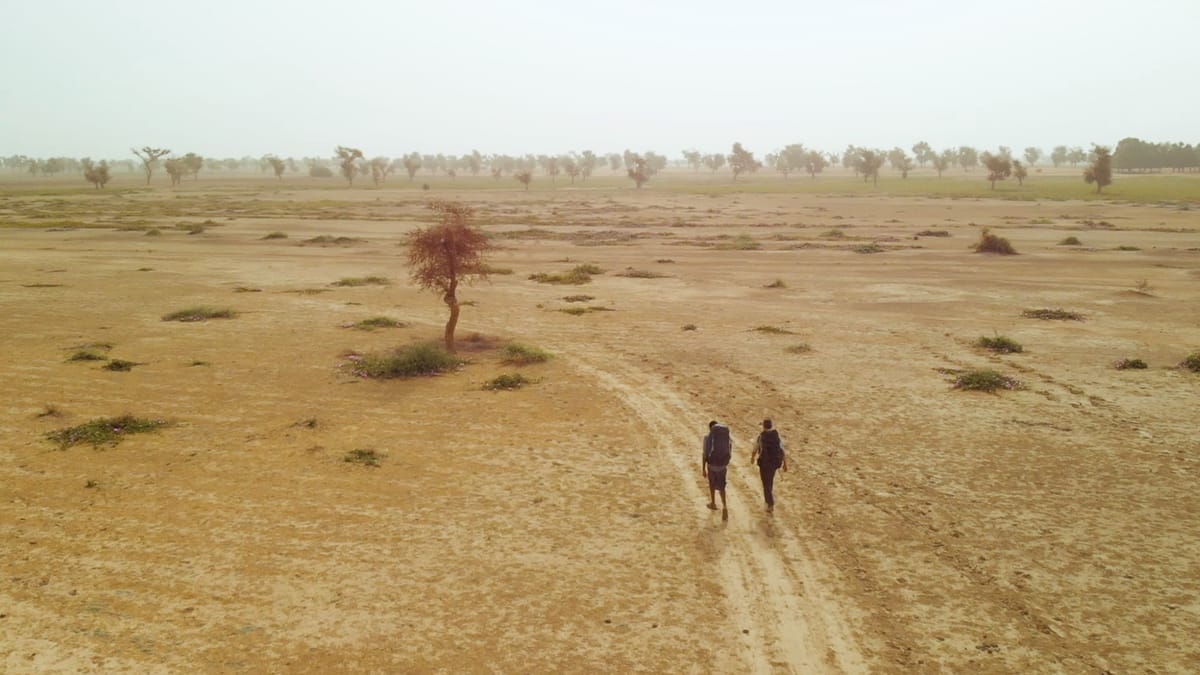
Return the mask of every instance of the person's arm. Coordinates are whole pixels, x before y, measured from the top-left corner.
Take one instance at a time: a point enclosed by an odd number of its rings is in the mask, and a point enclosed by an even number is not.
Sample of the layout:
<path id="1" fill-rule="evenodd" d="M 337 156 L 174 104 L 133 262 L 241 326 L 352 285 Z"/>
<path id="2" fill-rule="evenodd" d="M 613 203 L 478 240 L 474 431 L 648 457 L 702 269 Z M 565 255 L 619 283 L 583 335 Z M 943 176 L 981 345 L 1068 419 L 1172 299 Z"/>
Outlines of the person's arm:
<path id="1" fill-rule="evenodd" d="M 755 464 L 757 458 L 761 451 L 761 434 L 756 437 L 753 447 L 750 462 L 752 465 Z"/>
<path id="2" fill-rule="evenodd" d="M 782 440 L 780 444 L 781 452 L 781 470 L 785 472 L 787 471 L 787 455 L 786 450 L 783 445 Z"/>
<path id="3" fill-rule="evenodd" d="M 703 440 L 703 446 L 701 462 L 702 476 L 707 477 L 707 461 L 711 452 L 711 434 L 706 434 Z"/>

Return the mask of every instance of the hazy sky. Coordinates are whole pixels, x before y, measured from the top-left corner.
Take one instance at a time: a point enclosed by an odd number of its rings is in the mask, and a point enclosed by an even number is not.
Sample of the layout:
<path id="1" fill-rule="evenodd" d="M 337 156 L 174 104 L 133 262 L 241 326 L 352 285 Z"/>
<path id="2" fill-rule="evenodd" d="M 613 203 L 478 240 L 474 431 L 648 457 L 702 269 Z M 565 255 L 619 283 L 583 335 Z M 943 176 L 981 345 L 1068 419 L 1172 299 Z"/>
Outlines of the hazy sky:
<path id="1" fill-rule="evenodd" d="M 252 0 L 116 1 L 0 0 L 0 155 L 127 157 L 131 146 L 154 145 L 207 156 L 330 155 L 337 144 L 361 147 L 368 156 L 421 152 L 551 153 L 575 150 L 653 150 L 676 159 L 684 148 L 726 152 L 734 140 L 761 154 L 795 141 L 828 151 L 850 144 L 889 147 L 927 140 L 936 148 L 967 143 L 978 147 L 1111 144 L 1128 135 L 1156 141 L 1200 142 L 1200 64 L 1194 55 L 1200 21 L 1200 0 L 900 0 L 680 1 L 628 0 L 366 1 Z"/>

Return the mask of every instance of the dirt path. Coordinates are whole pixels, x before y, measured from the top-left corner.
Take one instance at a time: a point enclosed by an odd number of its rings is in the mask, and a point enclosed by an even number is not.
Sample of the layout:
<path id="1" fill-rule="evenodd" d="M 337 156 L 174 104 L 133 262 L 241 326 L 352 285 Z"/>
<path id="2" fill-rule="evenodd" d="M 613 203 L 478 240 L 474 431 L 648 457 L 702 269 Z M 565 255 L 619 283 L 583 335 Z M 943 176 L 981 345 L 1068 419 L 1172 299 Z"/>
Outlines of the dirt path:
<path id="1" fill-rule="evenodd" d="M 730 472 L 729 521 L 722 523 L 717 515 L 700 507 L 707 497 L 698 473 L 696 439 L 681 422 L 701 420 L 705 413 L 694 408 L 660 380 L 619 359 L 605 360 L 602 365 L 586 357 L 572 357 L 572 365 L 620 398 L 652 431 L 659 444 L 653 450 L 671 458 L 681 484 L 697 506 L 697 526 L 716 550 L 731 623 L 740 633 L 743 646 L 742 668 L 748 672 L 863 672 L 867 666 L 834 598 L 820 581 L 820 564 L 792 531 L 764 513 L 758 499 L 760 489 L 750 471 L 737 471 L 736 462 L 746 456 L 746 448 L 735 448 L 735 468 Z"/>

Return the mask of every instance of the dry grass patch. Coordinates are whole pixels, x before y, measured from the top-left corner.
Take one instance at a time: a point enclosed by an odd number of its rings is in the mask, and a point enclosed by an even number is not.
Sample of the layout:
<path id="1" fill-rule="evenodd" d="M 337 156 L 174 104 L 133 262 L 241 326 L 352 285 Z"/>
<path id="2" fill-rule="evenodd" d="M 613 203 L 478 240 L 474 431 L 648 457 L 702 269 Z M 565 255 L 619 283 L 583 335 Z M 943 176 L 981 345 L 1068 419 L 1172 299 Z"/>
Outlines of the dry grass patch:
<path id="1" fill-rule="evenodd" d="M 1200 351 L 1192 353 L 1183 360 L 1179 365 L 1183 368 L 1191 371 L 1192 372 L 1200 372 Z"/>
<path id="2" fill-rule="evenodd" d="M 1084 321 L 1086 316 L 1077 312 L 1060 309 L 1054 309 L 1042 308 L 1040 309 L 1027 309 L 1022 311 L 1022 316 L 1026 318 L 1032 318 L 1044 320 L 1061 320 Z"/>
<path id="3" fill-rule="evenodd" d="M 343 324 L 342 327 L 351 328 L 367 331 L 383 328 L 401 328 L 407 326 L 404 322 L 384 316 L 377 316 L 361 320 L 354 323 Z"/>
<path id="4" fill-rule="evenodd" d="M 766 325 L 760 325 L 751 330 L 755 332 L 774 335 L 791 335 L 796 333 L 787 329 L 776 326 Z"/>
<path id="5" fill-rule="evenodd" d="M 195 322 L 204 321 L 210 319 L 228 319 L 237 316 L 237 312 L 229 308 L 217 308 L 206 306 L 195 306 L 167 314 L 162 317 L 163 321 Z"/>
<path id="6" fill-rule="evenodd" d="M 391 283 L 389 279 L 382 276 L 372 275 L 364 277 L 346 277 L 331 283 L 332 286 L 339 287 L 358 287 L 372 285 L 388 285 Z"/>
<path id="7" fill-rule="evenodd" d="M 983 229 L 980 240 L 974 247 L 975 252 L 1000 255 L 1016 255 L 1017 251 L 1012 246 L 1010 242 L 1005 238 L 992 234 L 987 229 Z"/>
<path id="8" fill-rule="evenodd" d="M 515 390 L 536 382 L 536 381 L 525 377 L 521 374 L 518 373 L 514 374 L 503 374 L 485 383 L 481 388 L 490 391 L 494 391 Z"/>
<path id="9" fill-rule="evenodd" d="M 954 388 L 966 391 L 976 391 L 993 392 L 1001 389 L 1014 390 L 1024 389 L 1024 385 L 1019 380 L 1002 374 L 994 370 L 986 369 L 976 369 L 957 373 L 953 384 Z"/>
<path id="10" fill-rule="evenodd" d="M 1023 347 L 1019 343 L 1012 339 L 1005 336 L 1000 336 L 988 337 L 984 336 L 979 338 L 975 342 L 975 346 L 982 348 L 995 353 L 1019 353 L 1023 352 Z"/>
<path id="11" fill-rule="evenodd" d="M 129 434 L 152 432 L 168 424 L 165 420 L 154 420 L 134 417 L 127 414 L 116 418 L 98 418 L 83 424 L 46 433 L 47 439 L 59 445 L 59 449 L 64 450 L 74 445 L 89 444 L 96 448 L 105 445 L 115 445 Z"/>
<path id="12" fill-rule="evenodd" d="M 343 457 L 343 461 L 349 463 L 360 464 L 366 466 L 378 468 L 383 457 L 385 456 L 372 449 L 354 449 L 349 452 Z"/>
<path id="13" fill-rule="evenodd" d="M 1136 358 L 1123 358 L 1113 363 L 1115 369 L 1119 370 L 1134 369 L 1147 369 L 1148 365 L 1144 360 Z"/>
<path id="14" fill-rule="evenodd" d="M 513 365 L 526 365 L 546 362 L 551 358 L 551 354 L 539 348 L 519 343 L 511 343 L 505 347 L 502 353 L 502 363 Z"/>
<path id="15" fill-rule="evenodd" d="M 435 375 L 459 368 L 465 361 L 446 351 L 440 343 L 426 342 L 406 346 L 383 352 L 361 355 L 350 353 L 347 357 L 351 364 L 351 372 L 356 376 L 375 379 L 385 379 Z"/>

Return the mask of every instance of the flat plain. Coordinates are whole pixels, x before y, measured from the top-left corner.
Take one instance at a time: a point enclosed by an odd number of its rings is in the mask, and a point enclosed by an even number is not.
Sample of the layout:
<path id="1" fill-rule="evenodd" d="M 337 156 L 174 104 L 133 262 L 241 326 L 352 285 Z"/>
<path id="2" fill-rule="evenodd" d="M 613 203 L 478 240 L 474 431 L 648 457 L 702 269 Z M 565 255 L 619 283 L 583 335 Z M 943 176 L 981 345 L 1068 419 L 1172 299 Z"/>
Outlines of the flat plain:
<path id="1" fill-rule="evenodd" d="M 991 196 L 981 176 L 951 178 L 948 189 L 861 187 L 850 177 L 732 183 L 680 173 L 656 178 L 643 190 L 604 176 L 575 185 L 443 178 L 343 187 L 334 182 L 221 175 L 143 189 L 131 178 L 100 192 L 65 180 L 0 180 L 0 540 L 0 669 L 9 672 L 1200 672 L 1200 623 L 1200 375 L 1177 365 L 1200 348 L 1200 225 L 1195 176 L 1136 177 L 1110 186 L 1111 197 L 1046 198 L 1034 179 Z M 407 232 L 430 221 L 429 198 L 463 201 L 496 244 L 491 279 L 466 287 L 459 336 L 466 366 L 438 377 L 377 381 L 354 376 L 346 356 L 439 337 L 447 313 L 439 298 L 410 284 L 401 245 Z M 698 449 L 709 418 L 729 422 L 735 436 L 728 522 L 706 509 Z M 749 448 L 762 417 L 775 419 L 792 462 L 777 482 L 777 511 L 765 514 Z M 46 434 L 91 420 L 130 414 L 167 424 L 112 445 L 59 447 Z M 957 373 L 988 367 L 1022 383 L 992 394 L 955 389 Z M 541 284 L 528 277 L 589 264 L 605 270 L 582 285 Z M 549 362 L 516 367 L 502 363 L 501 347 L 513 341 L 551 352 Z M 166 322 L 162 316 L 197 305 L 235 310 L 233 318 Z M 983 228 L 1009 239 L 1019 256 L 974 254 Z M 488 380 L 518 371 L 533 383 L 516 391 L 485 391 Z M 1021 343 L 1022 353 L 993 354 L 975 343 L 999 335 Z M 1083 320 L 1043 320 L 1023 315 L 1032 309 L 1068 309 Z M 383 315 L 401 325 L 360 331 L 353 324 Z M 374 450 L 378 467 L 347 460 L 354 450 Z M 1124 358 L 1144 359 L 1147 369 L 1115 369 Z M 116 359 L 134 363 L 125 373 L 102 368 Z M 99 360 L 69 360 L 91 348 Z M 389 283 L 341 284 L 375 276 Z"/>

